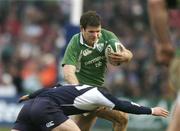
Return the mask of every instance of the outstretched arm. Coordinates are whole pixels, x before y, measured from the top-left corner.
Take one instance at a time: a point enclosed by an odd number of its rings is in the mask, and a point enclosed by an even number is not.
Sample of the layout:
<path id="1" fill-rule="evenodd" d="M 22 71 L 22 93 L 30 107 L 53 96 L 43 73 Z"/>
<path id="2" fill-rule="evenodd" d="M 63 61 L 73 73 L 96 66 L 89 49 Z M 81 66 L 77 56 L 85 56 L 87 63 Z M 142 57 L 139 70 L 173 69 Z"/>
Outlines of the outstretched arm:
<path id="1" fill-rule="evenodd" d="M 110 94 L 108 91 L 104 90 L 100 90 L 103 95 L 109 100 L 112 102 L 114 106 L 112 106 L 113 109 L 121 111 L 128 113 L 135 114 L 147 114 L 156 116 L 160 116 L 167 117 L 168 115 L 168 111 L 163 108 L 159 107 L 150 108 L 148 107 L 142 106 L 136 103 L 128 101 L 120 100 Z"/>
<path id="2" fill-rule="evenodd" d="M 166 117 L 168 116 L 168 111 L 161 107 L 157 107 L 151 108 L 139 105 L 138 104 L 133 102 L 125 101 L 117 100 L 119 101 L 115 102 L 116 104 L 114 108 L 114 109 L 123 111 L 128 113 L 137 114 L 150 114 L 155 116 L 159 116 Z"/>

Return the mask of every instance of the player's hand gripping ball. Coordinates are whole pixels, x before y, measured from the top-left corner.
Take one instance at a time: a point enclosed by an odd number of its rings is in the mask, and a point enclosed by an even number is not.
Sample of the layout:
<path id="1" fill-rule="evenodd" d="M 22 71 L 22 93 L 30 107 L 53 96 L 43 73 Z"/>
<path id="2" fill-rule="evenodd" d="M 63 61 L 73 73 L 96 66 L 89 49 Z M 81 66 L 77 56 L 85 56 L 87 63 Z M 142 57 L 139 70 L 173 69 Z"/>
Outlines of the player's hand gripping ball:
<path id="1" fill-rule="evenodd" d="M 123 45 L 119 42 L 112 40 L 110 41 L 109 41 L 105 50 L 105 55 L 108 62 L 112 65 L 117 66 L 121 64 L 121 62 L 112 61 L 109 56 L 113 54 L 114 53 L 121 53 L 123 49 Z"/>

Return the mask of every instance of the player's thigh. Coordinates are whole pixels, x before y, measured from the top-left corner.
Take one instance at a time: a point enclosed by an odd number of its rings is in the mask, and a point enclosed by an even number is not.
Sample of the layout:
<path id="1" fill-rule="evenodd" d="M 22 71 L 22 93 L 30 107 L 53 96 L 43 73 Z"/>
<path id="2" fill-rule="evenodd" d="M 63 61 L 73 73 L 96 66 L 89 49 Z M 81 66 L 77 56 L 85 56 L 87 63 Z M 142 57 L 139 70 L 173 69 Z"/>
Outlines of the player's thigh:
<path id="1" fill-rule="evenodd" d="M 86 129 L 87 131 L 93 126 L 96 121 L 97 118 L 95 114 L 93 113 L 89 113 L 85 115 L 77 115 L 71 116 L 71 120 L 72 118 L 74 122 L 75 120 L 75 123 L 81 128 L 79 129 L 84 129 L 82 130 Z"/>
<path id="2" fill-rule="evenodd" d="M 62 123 L 58 126 L 51 130 L 54 131 L 80 131 L 79 127 L 74 123 L 76 122 L 74 122 L 70 119 L 66 120 L 66 121 Z"/>
<path id="3" fill-rule="evenodd" d="M 65 122 L 65 121 L 69 119 L 64 113 L 59 105 L 53 101 L 49 98 L 44 97 L 40 97 L 35 99 L 31 108 L 31 120 L 35 126 L 39 128 L 43 131 L 48 131 L 53 129 L 57 127 L 61 124 Z"/>
<path id="4" fill-rule="evenodd" d="M 128 120 L 128 114 L 120 111 L 114 110 L 109 109 L 105 107 L 98 109 L 96 112 L 97 117 L 99 117 L 110 121 L 119 123 L 123 124 L 127 124 Z"/>
<path id="5" fill-rule="evenodd" d="M 10 131 L 21 131 L 19 130 L 13 129 Z"/>
<path id="6" fill-rule="evenodd" d="M 85 115 L 75 115 L 71 118 L 78 124 L 80 123 L 80 124 L 84 123 L 89 124 L 93 124 L 97 117 L 96 116 L 94 113 L 89 113 Z"/>
<path id="7" fill-rule="evenodd" d="M 13 127 L 12 128 L 13 131 L 17 131 L 15 130 L 22 131 L 33 131 L 31 130 L 35 131 L 37 128 L 33 127 L 35 126 L 30 124 L 32 124 L 31 119 L 29 119 L 30 117 L 30 110 L 34 101 L 33 100 L 29 100 L 29 101 L 25 103 L 18 115 L 17 120 L 15 122 Z"/>

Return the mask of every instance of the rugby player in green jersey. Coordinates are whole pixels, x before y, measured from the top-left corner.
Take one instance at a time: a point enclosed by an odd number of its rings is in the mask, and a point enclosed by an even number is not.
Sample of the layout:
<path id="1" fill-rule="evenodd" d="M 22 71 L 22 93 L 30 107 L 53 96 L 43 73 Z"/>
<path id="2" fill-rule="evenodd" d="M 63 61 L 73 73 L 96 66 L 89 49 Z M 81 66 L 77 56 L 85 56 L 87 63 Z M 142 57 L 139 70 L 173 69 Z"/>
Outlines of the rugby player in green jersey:
<path id="1" fill-rule="evenodd" d="M 169 66 L 170 77 L 170 81 L 173 87 L 177 89 L 177 93 L 179 91 L 177 98 L 176 103 L 175 109 L 168 128 L 168 131 L 179 131 L 180 129 L 180 92 L 179 87 L 180 89 L 180 47 L 176 47 L 176 49 L 175 51 L 170 37 L 169 27 L 168 20 L 169 22 L 168 11 L 170 9 L 180 9 L 180 0 L 148 0 L 148 7 L 150 22 L 156 38 L 157 38 L 158 43 L 156 48 L 158 61 L 165 65 Z M 175 52 L 175 56 L 174 54 Z"/>
<path id="2" fill-rule="evenodd" d="M 64 56 L 62 64 L 63 68 L 64 78 L 69 84 L 87 84 L 97 86 L 102 86 L 104 83 L 105 76 L 107 65 L 107 57 L 105 57 L 105 50 L 108 43 L 112 41 L 120 43 L 118 37 L 112 32 L 101 28 L 101 19 L 99 15 L 94 11 L 88 11 L 81 16 L 80 21 L 80 28 L 81 32 L 73 36 L 69 43 Z M 126 131 L 128 120 L 128 115 L 123 112 L 106 109 L 103 109 L 96 114 L 96 116 L 91 114 L 84 116 L 82 115 L 76 116 L 73 118 L 82 131 L 89 131 L 91 127 L 96 120 L 97 116 L 113 122 L 113 127 L 114 131 Z M 132 57 L 132 53 L 123 46 L 121 53 L 113 53 L 108 56 L 111 61 L 114 62 L 121 63 L 130 61 Z"/>

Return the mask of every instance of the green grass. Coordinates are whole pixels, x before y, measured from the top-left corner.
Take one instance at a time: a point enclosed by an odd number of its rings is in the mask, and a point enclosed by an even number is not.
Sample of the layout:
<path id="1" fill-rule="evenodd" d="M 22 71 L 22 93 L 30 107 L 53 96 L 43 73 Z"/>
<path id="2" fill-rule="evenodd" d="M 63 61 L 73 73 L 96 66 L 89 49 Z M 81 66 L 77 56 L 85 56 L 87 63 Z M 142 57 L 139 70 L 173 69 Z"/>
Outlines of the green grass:
<path id="1" fill-rule="evenodd" d="M 10 131 L 12 129 L 8 128 L 0 128 L 0 131 Z"/>

